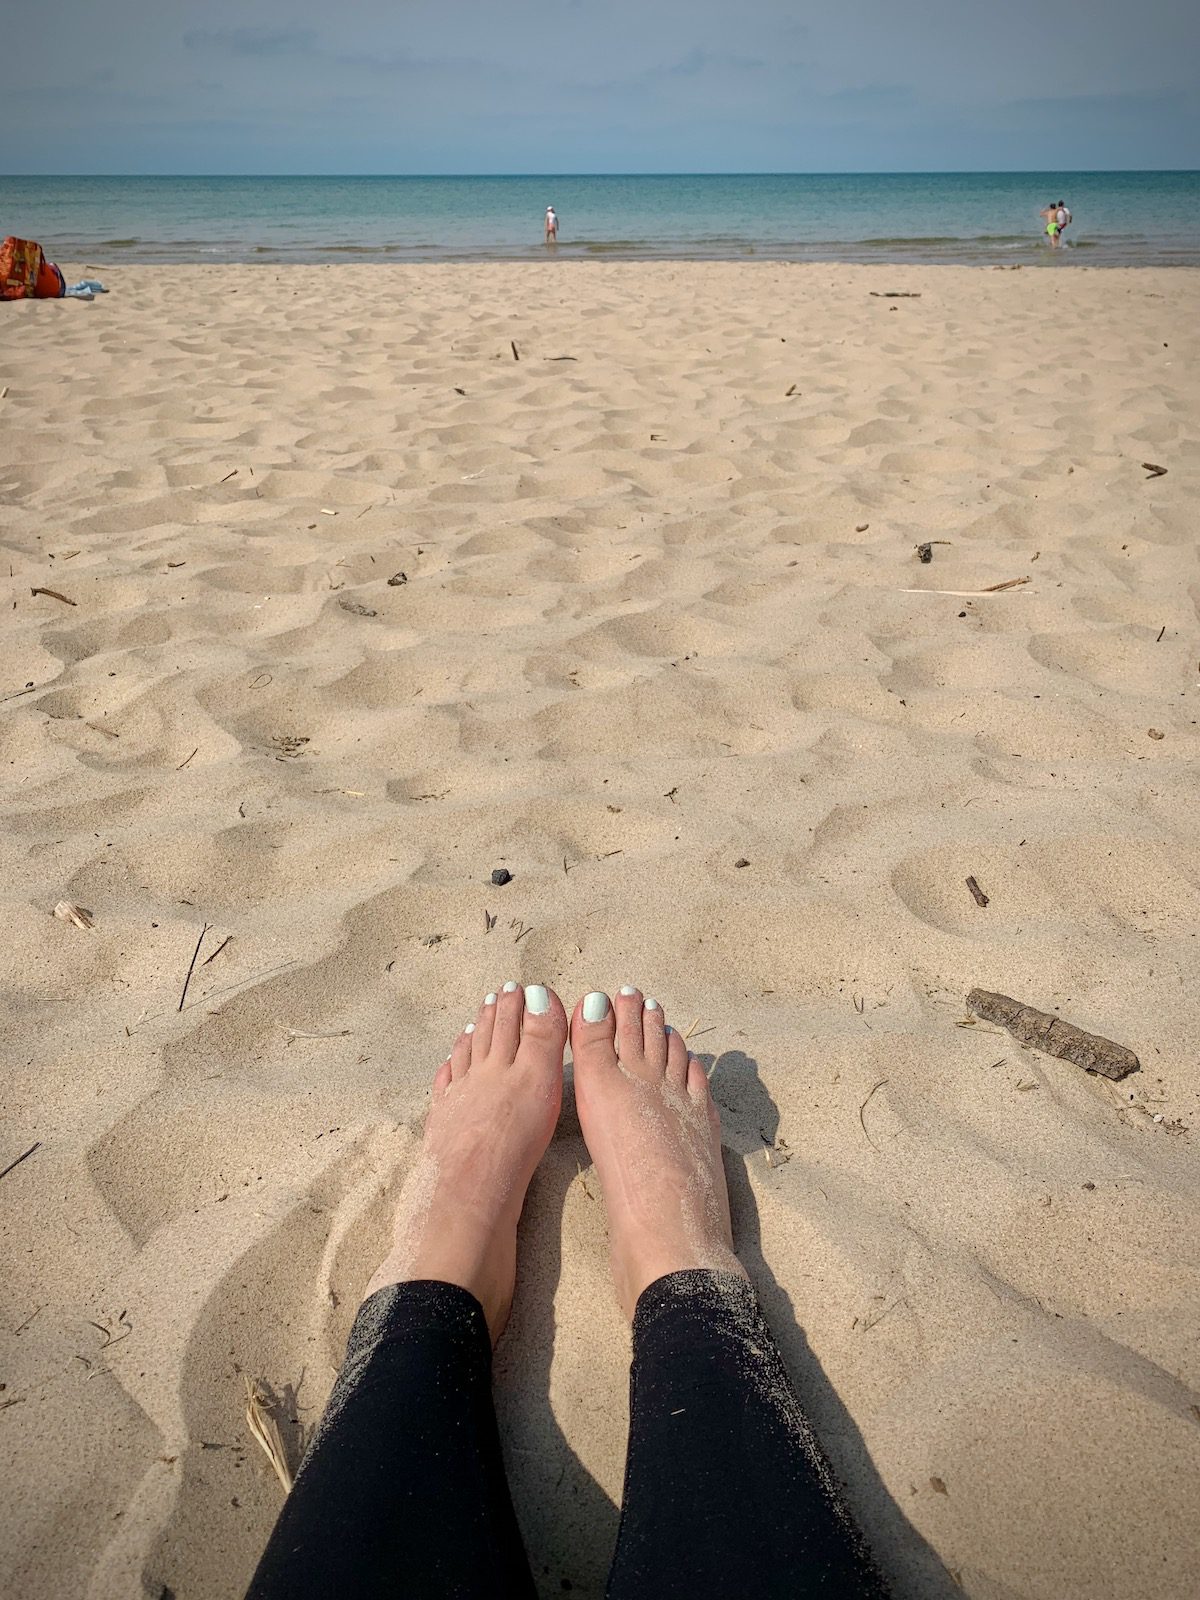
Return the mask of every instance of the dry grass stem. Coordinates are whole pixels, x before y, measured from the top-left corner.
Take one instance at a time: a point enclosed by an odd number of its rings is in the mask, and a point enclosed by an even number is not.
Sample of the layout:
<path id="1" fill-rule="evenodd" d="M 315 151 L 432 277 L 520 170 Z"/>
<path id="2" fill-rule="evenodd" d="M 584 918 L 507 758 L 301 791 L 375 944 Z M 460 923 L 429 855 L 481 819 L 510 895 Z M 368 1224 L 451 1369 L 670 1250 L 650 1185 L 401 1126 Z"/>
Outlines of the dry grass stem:
<path id="1" fill-rule="evenodd" d="M 82 931 L 91 931 L 94 927 L 94 919 L 91 913 L 80 905 L 63 900 L 56 904 L 53 914 L 56 918 L 71 923 Z"/>
<path id="2" fill-rule="evenodd" d="M 258 1382 L 244 1377 L 247 1399 L 245 1418 L 251 1434 L 266 1455 L 285 1492 L 290 1493 L 294 1480 L 279 1427 L 272 1412 L 270 1397 Z"/>

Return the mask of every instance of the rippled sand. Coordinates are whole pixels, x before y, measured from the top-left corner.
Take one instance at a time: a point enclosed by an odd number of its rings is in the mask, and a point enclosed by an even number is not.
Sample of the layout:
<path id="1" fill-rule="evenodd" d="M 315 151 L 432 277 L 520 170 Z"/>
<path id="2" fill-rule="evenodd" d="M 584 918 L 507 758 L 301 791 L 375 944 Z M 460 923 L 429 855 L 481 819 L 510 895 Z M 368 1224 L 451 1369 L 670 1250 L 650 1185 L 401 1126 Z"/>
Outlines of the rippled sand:
<path id="1" fill-rule="evenodd" d="M 660 265 L 121 270 L 104 301 L 0 307 L 0 504 L 7 604 L 0 642 L 5 1113 L 0 1167 L 40 1143 L 1 1183 L 0 1419 L 10 1580 L 23 1595 L 237 1597 L 254 1565 L 281 1493 L 243 1422 L 243 1373 L 270 1383 L 306 1429 L 319 1416 L 360 1291 L 385 1246 L 387 1200 L 411 1159 L 430 1075 L 484 990 L 511 976 L 578 992 L 638 980 L 714 1064 L 739 1241 L 798 1383 L 900 1594 L 1154 1600 L 1191 1593 L 1200 1523 L 1200 1195 L 1197 1108 L 1200 277 L 1190 272 Z M 516 1318 L 498 1354 L 498 1400 L 518 1507 L 545 1594 L 600 1595 L 623 1466 L 627 1338 L 607 1287 L 603 1215 L 570 1111 L 529 1199 Z M 1117 1088 L 960 1020 L 972 985 L 1004 990 L 1133 1046 L 1144 1070 Z M 63 898 L 93 912 L 91 933 L 50 915 Z"/>

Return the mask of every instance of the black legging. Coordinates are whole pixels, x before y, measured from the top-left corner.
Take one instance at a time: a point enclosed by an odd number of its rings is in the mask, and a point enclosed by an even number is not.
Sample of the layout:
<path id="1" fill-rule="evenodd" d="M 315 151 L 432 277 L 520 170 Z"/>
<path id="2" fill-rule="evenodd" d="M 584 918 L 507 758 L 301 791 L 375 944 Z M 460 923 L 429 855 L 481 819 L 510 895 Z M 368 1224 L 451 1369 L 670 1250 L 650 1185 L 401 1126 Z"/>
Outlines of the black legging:
<path id="1" fill-rule="evenodd" d="M 609 1600 L 717 1600 L 742 1592 L 763 1600 L 806 1597 L 882 1597 L 885 1593 L 793 1391 L 750 1284 L 732 1274 L 693 1270 L 663 1276 L 640 1296 L 634 1316 L 630 1430 L 623 1509 L 608 1590 Z M 482 1308 L 467 1290 L 424 1280 L 381 1289 L 362 1306 L 350 1337 L 347 1359 L 247 1594 L 249 1600 L 370 1600 L 377 1598 L 527 1600 L 536 1593 L 508 1491 L 491 1394 L 491 1346 Z"/>

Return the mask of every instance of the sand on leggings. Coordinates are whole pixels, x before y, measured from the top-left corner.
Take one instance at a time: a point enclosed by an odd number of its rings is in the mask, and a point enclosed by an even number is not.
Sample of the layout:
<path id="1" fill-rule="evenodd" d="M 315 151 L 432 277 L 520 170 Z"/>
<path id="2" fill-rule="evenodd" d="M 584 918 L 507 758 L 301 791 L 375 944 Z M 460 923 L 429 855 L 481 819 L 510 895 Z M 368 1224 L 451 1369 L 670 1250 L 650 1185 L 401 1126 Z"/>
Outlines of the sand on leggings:
<path id="1" fill-rule="evenodd" d="M 484 992 L 508 978 L 552 983 L 565 998 L 635 980 L 705 1056 L 722 1113 L 736 1237 L 804 1402 L 899 1595 L 1014 1600 L 1172 1600 L 1193 1592 L 1200 1524 L 1200 1180 L 1197 1167 L 1200 800 L 1200 275 L 1186 270 L 1089 271 L 1058 262 L 1027 270 L 662 263 L 113 269 L 103 300 L 7 305 L 0 317 L 0 715 L 3 1123 L 0 1182 L 0 1420 L 6 1581 L 27 1600 L 135 1595 L 234 1600 L 253 1571 L 282 1490 L 244 1423 L 244 1374 L 272 1388 L 292 1452 L 322 1411 L 361 1291 L 389 1243 L 389 1206 L 413 1157 L 431 1075 Z M 624 1449 L 628 1338 L 608 1286 L 604 1218 L 569 1100 L 525 1212 L 517 1308 L 497 1358 L 497 1401 L 519 1513 L 543 1593 L 599 1596 L 614 1535 Z M 972 986 L 1006 992 L 1134 1048 L 1143 1070 L 1117 1086 L 1023 1048 L 990 1025 L 960 1026 Z M 64 899 L 92 913 L 90 932 L 51 914 Z"/>

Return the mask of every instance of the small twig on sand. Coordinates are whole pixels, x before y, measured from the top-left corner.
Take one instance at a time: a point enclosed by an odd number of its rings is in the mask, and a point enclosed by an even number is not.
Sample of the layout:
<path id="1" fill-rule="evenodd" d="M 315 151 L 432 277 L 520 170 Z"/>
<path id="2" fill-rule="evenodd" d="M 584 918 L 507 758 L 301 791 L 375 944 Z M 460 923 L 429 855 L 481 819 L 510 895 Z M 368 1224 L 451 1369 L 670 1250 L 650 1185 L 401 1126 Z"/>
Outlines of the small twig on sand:
<path id="1" fill-rule="evenodd" d="M 56 590 L 48 587 L 39 586 L 31 588 L 31 596 L 45 595 L 73 607 L 77 606 L 77 602 L 73 600 Z"/>
<path id="2" fill-rule="evenodd" d="M 912 588 L 899 591 L 903 593 L 972 598 L 985 596 L 1013 588 L 1016 583 L 1023 584 L 1030 581 L 1027 577 L 1013 582 L 975 591 L 960 591 L 938 590 L 923 588 Z"/>
<path id="3" fill-rule="evenodd" d="M 225 475 L 218 483 L 222 484 L 228 481 L 234 476 L 238 475 L 238 469 L 234 469 Z"/>
<path id="4" fill-rule="evenodd" d="M 975 877 L 971 875 L 966 878 L 966 884 L 977 904 L 981 907 L 986 907 L 989 903 L 989 896 L 982 891 Z"/>
<path id="5" fill-rule="evenodd" d="M 0 1180 L 5 1177 L 30 1156 L 40 1147 L 42 1142 L 38 1141 L 33 1144 L 0 1172 Z"/>
<path id="6" fill-rule="evenodd" d="M 206 965 L 211 963 L 228 945 L 232 941 L 234 936 L 230 933 L 222 942 L 201 964 Z"/>
<path id="7" fill-rule="evenodd" d="M 995 593 L 1000 592 L 1029 583 L 1032 579 L 1027 575 L 989 586 L 980 592 L 987 593 Z"/>
<path id="8" fill-rule="evenodd" d="M 519 361 L 520 359 L 518 348 L 515 341 L 510 341 L 510 345 L 514 361 Z"/>
<path id="9" fill-rule="evenodd" d="M 196 747 L 183 762 L 178 765 L 175 770 L 183 770 L 191 761 L 198 752 L 198 747 Z"/>
<path id="10" fill-rule="evenodd" d="M 1162 466 L 1148 462 L 1140 463 L 1146 471 L 1149 479 L 1159 477 L 1167 474 L 1168 469 Z"/>
<path id="11" fill-rule="evenodd" d="M 876 1092 L 890 1081 L 889 1079 L 882 1079 L 875 1084 L 861 1103 L 858 1112 L 861 1126 L 869 1144 L 878 1152 L 879 1148 L 871 1137 L 867 1128 L 864 1115 L 866 1108 Z"/>
<path id="12" fill-rule="evenodd" d="M 204 937 L 210 929 L 210 925 L 205 923 L 196 944 L 185 978 L 177 1008 L 177 1012 L 182 1012 L 188 989 Z"/>

